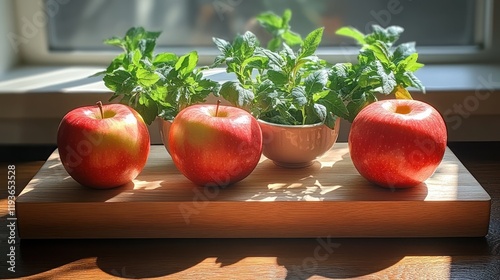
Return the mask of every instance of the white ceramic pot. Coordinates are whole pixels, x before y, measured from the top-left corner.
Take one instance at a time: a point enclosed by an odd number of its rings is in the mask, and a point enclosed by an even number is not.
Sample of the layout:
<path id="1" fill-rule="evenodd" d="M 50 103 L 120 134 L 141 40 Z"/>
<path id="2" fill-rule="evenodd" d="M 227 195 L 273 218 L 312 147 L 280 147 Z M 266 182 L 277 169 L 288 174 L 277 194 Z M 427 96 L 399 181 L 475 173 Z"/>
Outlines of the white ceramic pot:
<path id="1" fill-rule="evenodd" d="M 312 164 L 314 160 L 322 155 L 332 148 L 336 141 L 339 133 L 340 120 L 339 117 L 336 121 L 334 130 L 323 124 L 303 125 L 281 125 L 258 120 L 262 130 L 263 136 L 263 155 L 274 162 L 277 165 L 289 168 L 299 168 L 306 167 Z"/>

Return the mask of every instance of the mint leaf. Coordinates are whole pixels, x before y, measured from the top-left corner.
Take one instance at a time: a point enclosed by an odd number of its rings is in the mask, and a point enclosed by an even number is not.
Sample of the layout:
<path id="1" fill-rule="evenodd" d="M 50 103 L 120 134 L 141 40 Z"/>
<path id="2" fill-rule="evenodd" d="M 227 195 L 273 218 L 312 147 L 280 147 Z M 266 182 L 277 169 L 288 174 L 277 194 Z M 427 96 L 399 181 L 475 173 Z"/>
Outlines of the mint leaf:
<path id="1" fill-rule="evenodd" d="M 314 104 L 313 108 L 316 115 L 321 121 L 321 122 L 325 122 L 326 119 L 328 115 L 328 113 L 327 109 L 324 105 L 320 104 Z"/>
<path id="2" fill-rule="evenodd" d="M 198 60 L 198 55 L 196 51 L 193 51 L 185 55 L 181 56 L 175 65 L 175 70 L 178 71 L 181 76 L 185 76 L 193 71 L 196 67 Z"/>
<path id="3" fill-rule="evenodd" d="M 106 75 L 103 79 L 105 86 L 111 90 L 117 93 L 130 93 L 135 87 L 135 80 L 130 73 L 124 70 L 118 70 Z"/>
<path id="4" fill-rule="evenodd" d="M 268 32 L 272 33 L 281 28 L 283 24 L 283 22 L 282 18 L 275 14 L 271 12 L 265 12 L 260 14 L 256 17 L 256 18 L 260 25 L 261 24 Z"/>
<path id="5" fill-rule="evenodd" d="M 417 62 L 418 58 L 418 54 L 417 53 L 413 53 L 401 61 L 399 63 L 397 66 L 398 70 L 401 71 L 415 72 L 416 71 L 422 67 L 424 65 Z"/>
<path id="6" fill-rule="evenodd" d="M 232 53 L 232 48 L 231 43 L 223 39 L 218 38 L 214 38 L 212 39 L 218 49 L 223 55 L 224 56 L 230 56 Z"/>
<path id="7" fill-rule="evenodd" d="M 265 56 L 269 59 L 269 65 L 271 69 L 281 69 L 283 65 L 285 62 L 281 56 L 277 53 L 266 49 L 260 48 L 256 50 L 256 55 L 260 55 Z"/>
<path id="8" fill-rule="evenodd" d="M 173 65 L 177 62 L 178 58 L 176 54 L 170 53 L 161 53 L 159 54 L 158 54 L 154 57 L 153 62 L 154 65 L 164 64 Z"/>
<path id="9" fill-rule="evenodd" d="M 321 42 L 324 29 L 323 27 L 322 27 L 315 30 L 308 34 L 306 38 L 304 39 L 303 43 L 299 52 L 299 58 L 302 58 L 313 55 L 316 51 L 316 50 L 320 43 Z"/>
<path id="10" fill-rule="evenodd" d="M 149 96 L 145 95 L 141 95 L 139 99 L 139 103 L 134 105 L 130 104 L 128 104 L 136 109 L 137 111 L 142 117 L 145 123 L 149 125 L 150 124 L 154 121 L 158 114 L 158 107 L 155 101 L 150 98 Z"/>
<path id="11" fill-rule="evenodd" d="M 221 96 L 235 106 L 244 109 L 248 111 L 251 109 L 251 105 L 254 99 L 254 95 L 252 91 L 244 88 L 238 83 L 233 81 L 229 81 L 224 83 L 221 87 L 219 92 Z"/>
<path id="12" fill-rule="evenodd" d="M 402 78 L 403 82 L 406 87 L 414 87 L 425 93 L 425 88 L 421 81 L 411 72 L 405 72 Z"/>
<path id="13" fill-rule="evenodd" d="M 381 63 L 380 61 L 375 61 L 376 67 L 376 72 L 379 77 L 381 84 L 381 89 L 382 89 L 381 93 L 386 95 L 391 93 L 396 86 L 397 84 L 394 74 L 392 71 L 387 71 Z"/>
<path id="14" fill-rule="evenodd" d="M 258 69 L 264 69 L 268 60 L 268 58 L 266 57 L 258 56 L 254 56 L 244 60 L 241 65 L 241 68 L 246 70 L 250 70 L 255 68 Z"/>
<path id="15" fill-rule="evenodd" d="M 349 112 L 346 106 L 340 97 L 339 94 L 333 91 L 328 91 L 326 96 L 318 101 L 318 103 L 324 105 L 327 109 L 327 110 L 333 114 L 342 118 L 347 119 L 349 118 Z"/>
<path id="16" fill-rule="evenodd" d="M 353 27 L 343 27 L 339 29 L 338 29 L 335 34 L 352 38 L 352 39 L 356 40 L 357 43 L 361 45 L 365 45 L 366 43 L 365 39 L 365 35 L 355 28 Z"/>
<path id="17" fill-rule="evenodd" d="M 328 72 L 325 70 L 319 70 L 312 73 L 308 76 L 306 78 L 304 82 L 305 90 L 306 94 L 312 96 L 312 94 L 317 93 L 315 92 L 323 91 L 328 81 Z"/>
<path id="18" fill-rule="evenodd" d="M 391 45 L 396 41 L 398 40 L 400 36 L 404 31 L 405 30 L 401 27 L 397 26 L 391 26 L 386 29 L 385 29 L 378 25 L 374 25 L 372 26 L 373 32 L 370 34 L 366 35 L 365 40 L 368 44 L 371 44 L 377 41 L 381 41 L 389 45 Z"/>
<path id="19" fill-rule="evenodd" d="M 282 35 L 282 37 L 286 44 L 290 46 L 299 45 L 303 42 L 301 37 L 300 34 L 294 32 L 289 30 L 286 30 Z"/>
<path id="20" fill-rule="evenodd" d="M 290 9 L 286 9 L 281 17 L 271 12 L 264 12 L 257 16 L 257 20 L 264 29 L 270 33 L 273 37 L 268 43 L 267 48 L 272 51 L 278 51 L 284 42 L 290 46 L 299 45 L 303 42 L 300 34 L 291 31 L 290 22 L 292 16 L 292 12 Z"/>
<path id="21" fill-rule="evenodd" d="M 292 11 L 289 9 L 285 9 L 281 18 L 281 22 L 282 22 L 280 27 L 284 29 L 289 29 L 289 23 L 292 17 Z"/>
<path id="22" fill-rule="evenodd" d="M 138 81 L 140 85 L 147 87 L 154 85 L 160 78 L 158 74 L 154 72 L 147 70 L 143 68 L 139 68 L 137 71 L 136 76 Z"/>
<path id="23" fill-rule="evenodd" d="M 381 62 L 387 65 L 391 64 L 391 56 L 390 51 L 387 46 L 383 43 L 379 41 L 377 41 L 372 44 L 368 46 L 367 45 L 367 49 L 371 50 L 376 58 Z"/>
<path id="24" fill-rule="evenodd" d="M 114 46 L 122 48 L 124 50 L 126 50 L 126 44 L 124 39 L 116 37 L 111 37 L 111 38 L 104 40 L 104 44 L 112 46 Z"/>
<path id="25" fill-rule="evenodd" d="M 298 107 L 299 108 L 300 108 L 306 105 L 308 102 L 306 95 L 306 91 L 304 87 L 303 86 L 299 86 L 294 88 L 293 88 L 291 92 L 291 95 L 293 99 L 292 103 Z"/>
<path id="26" fill-rule="evenodd" d="M 394 63 L 398 64 L 401 61 L 405 59 L 409 56 L 415 53 L 416 53 L 415 42 L 410 42 L 408 43 L 403 43 L 396 47 L 393 54 L 393 59 Z"/>
<path id="27" fill-rule="evenodd" d="M 267 73 L 267 75 L 270 81 L 272 81 L 275 85 L 279 86 L 283 86 L 284 85 L 288 82 L 288 78 L 287 74 L 282 71 L 272 70 L 268 70 Z"/>

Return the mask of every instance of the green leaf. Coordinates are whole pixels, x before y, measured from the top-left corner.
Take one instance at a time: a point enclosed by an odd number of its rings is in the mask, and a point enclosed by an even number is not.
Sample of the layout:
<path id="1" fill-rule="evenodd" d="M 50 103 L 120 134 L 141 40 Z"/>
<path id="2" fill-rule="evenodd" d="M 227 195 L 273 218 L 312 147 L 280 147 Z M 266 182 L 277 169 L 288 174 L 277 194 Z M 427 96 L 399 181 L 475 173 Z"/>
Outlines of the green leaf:
<path id="1" fill-rule="evenodd" d="M 252 91 L 245 89 L 239 82 L 229 81 L 224 83 L 221 87 L 219 92 L 221 96 L 233 105 L 240 108 L 244 109 L 248 111 L 251 109 L 251 105 L 254 99 L 254 95 Z"/>
<path id="2" fill-rule="evenodd" d="M 269 65 L 271 69 L 276 68 L 281 69 L 283 65 L 285 62 L 282 57 L 278 53 L 262 48 L 258 48 L 256 51 L 256 55 L 260 55 L 265 56 L 269 59 Z"/>
<path id="3" fill-rule="evenodd" d="M 154 57 L 153 62 L 154 65 L 158 65 L 164 63 L 170 65 L 174 65 L 178 58 L 176 54 L 172 53 L 162 53 L 158 54 Z"/>
<path id="4" fill-rule="evenodd" d="M 299 45 L 303 43 L 303 41 L 300 35 L 300 34 L 294 32 L 289 30 L 286 30 L 282 35 L 283 40 L 290 46 L 292 46 Z"/>
<path id="5" fill-rule="evenodd" d="M 111 73 L 115 70 L 121 68 L 123 64 L 123 60 L 125 59 L 125 53 L 123 53 L 115 57 L 108 67 L 107 67 L 106 71 L 107 73 Z"/>
<path id="6" fill-rule="evenodd" d="M 139 99 L 139 103 L 133 106 L 137 112 L 141 115 L 144 121 L 147 125 L 150 125 L 155 119 L 158 114 L 158 107 L 156 103 L 156 102 L 146 95 L 142 94 Z"/>
<path id="7" fill-rule="evenodd" d="M 175 65 L 175 70 L 178 71 L 181 76 L 185 76 L 189 74 L 196 68 L 198 60 L 198 55 L 196 51 L 193 51 L 180 57 Z"/>
<path id="8" fill-rule="evenodd" d="M 301 108 L 307 104 L 307 101 L 306 92 L 303 86 L 300 86 L 293 88 L 291 92 L 292 99 L 293 104 L 297 106 L 295 107 Z"/>
<path id="9" fill-rule="evenodd" d="M 142 39 L 138 41 L 138 49 L 142 54 L 142 55 L 151 59 L 153 56 L 153 52 L 155 48 L 156 42 L 156 40 L 154 39 Z"/>
<path id="10" fill-rule="evenodd" d="M 397 64 L 401 61 L 405 59 L 409 56 L 415 53 L 416 53 L 415 42 L 408 42 L 410 43 L 405 43 L 398 45 L 394 51 L 393 56 L 393 60 L 395 64 Z"/>
<path id="11" fill-rule="evenodd" d="M 124 50 L 126 50 L 126 44 L 124 39 L 116 37 L 111 37 L 111 38 L 104 40 L 104 44 L 112 46 L 114 46 L 122 48 Z"/>
<path id="12" fill-rule="evenodd" d="M 257 68 L 255 69 L 264 69 L 268 60 L 268 58 L 266 57 L 258 56 L 255 56 L 245 59 L 241 65 L 241 69 L 242 68 L 246 70 Z"/>
<path id="13" fill-rule="evenodd" d="M 151 86 L 157 82 L 160 78 L 157 73 L 147 70 L 143 68 L 139 68 L 137 71 L 136 76 L 140 85 L 148 87 Z"/>
<path id="14" fill-rule="evenodd" d="M 314 72 L 307 76 L 304 82 L 305 89 L 305 93 L 309 96 L 312 96 L 314 93 L 319 92 L 324 90 L 328 81 L 328 72 L 325 70 L 319 70 Z"/>
<path id="15" fill-rule="evenodd" d="M 214 38 L 212 39 L 219 51 L 225 56 L 231 56 L 232 52 L 232 47 L 231 43 L 223 39 L 219 38 Z"/>
<path id="16" fill-rule="evenodd" d="M 335 34 L 343 36 L 352 38 L 352 39 L 356 40 L 357 43 L 361 45 L 365 45 L 366 43 L 365 39 L 365 35 L 355 28 L 353 27 L 343 27 L 339 29 L 338 29 Z"/>
<path id="17" fill-rule="evenodd" d="M 313 109 L 314 107 L 314 111 L 317 117 L 323 122 L 326 120 L 328 114 L 327 109 L 324 105 L 320 104 L 314 104 Z"/>
<path id="18" fill-rule="evenodd" d="M 337 63 L 331 67 L 329 76 L 330 84 L 329 88 L 338 90 L 343 88 L 344 87 L 349 83 L 352 78 L 351 75 L 352 71 L 352 67 L 353 68 L 351 63 Z"/>
<path id="19" fill-rule="evenodd" d="M 132 61 L 130 61 L 134 64 L 132 65 L 139 66 L 140 66 L 140 62 L 142 57 L 142 53 L 137 49 L 132 53 Z"/>
<path id="20" fill-rule="evenodd" d="M 321 41 L 324 29 L 324 27 L 322 27 L 315 30 L 308 34 L 306 38 L 305 38 L 301 47 L 299 58 L 310 56 L 314 54 Z"/>
<path id="21" fill-rule="evenodd" d="M 282 40 L 281 37 L 276 37 L 272 39 L 268 42 L 267 48 L 272 51 L 275 51 L 279 49 L 282 44 Z"/>
<path id="22" fill-rule="evenodd" d="M 414 72 L 424 66 L 423 64 L 417 62 L 418 58 L 418 53 L 413 53 L 401 61 L 399 63 L 397 66 L 399 71 L 405 71 Z"/>
<path id="23" fill-rule="evenodd" d="M 383 63 L 387 65 L 391 64 L 391 56 L 390 51 L 387 46 L 387 45 L 379 41 L 378 41 L 366 47 L 374 53 L 375 57 Z"/>
<path id="24" fill-rule="evenodd" d="M 257 21 L 267 30 L 271 33 L 277 29 L 281 28 L 283 24 L 282 18 L 272 12 L 263 12 L 256 17 Z"/>
<path id="25" fill-rule="evenodd" d="M 285 9 L 284 11 L 281 20 L 282 18 L 281 28 L 285 29 L 289 27 L 289 23 L 292 17 L 292 11 L 289 9 Z"/>
<path id="26" fill-rule="evenodd" d="M 399 37 L 404 30 L 402 27 L 396 26 L 391 26 L 385 29 L 378 25 L 374 25 L 372 26 L 373 32 L 365 36 L 365 41 L 369 44 L 371 44 L 377 41 L 381 41 L 390 45 L 391 45 L 396 41 L 400 38 Z"/>
<path id="27" fill-rule="evenodd" d="M 318 104 L 323 104 L 327 109 L 330 112 L 342 118 L 347 119 L 349 118 L 349 112 L 346 106 L 342 100 L 336 92 L 332 91 L 328 91 L 326 96 L 325 97 L 318 100 Z"/>
<path id="28" fill-rule="evenodd" d="M 288 82 L 288 78 L 287 74 L 281 71 L 272 70 L 268 70 L 267 73 L 269 80 L 270 80 L 275 84 L 279 86 L 281 86 L 287 83 Z"/>
<path id="29" fill-rule="evenodd" d="M 367 93 L 362 92 L 359 96 L 358 98 L 352 100 L 347 104 L 347 108 L 349 112 L 349 116 L 347 120 L 350 122 L 352 122 L 359 112 L 366 106 L 370 103 L 375 101 L 375 99 L 372 95 L 368 95 Z"/>
<path id="30" fill-rule="evenodd" d="M 241 48 L 242 54 L 246 57 L 253 55 L 255 48 L 259 46 L 259 42 L 256 36 L 252 32 L 248 31 L 247 31 L 242 35 L 243 43 Z"/>
<path id="31" fill-rule="evenodd" d="M 405 72 L 403 78 L 403 80 L 405 84 L 405 86 L 409 86 L 414 87 L 425 93 L 425 88 L 421 81 L 411 72 Z"/>
<path id="32" fill-rule="evenodd" d="M 130 73 L 124 70 L 117 70 L 112 73 L 110 73 L 104 76 L 103 79 L 105 86 L 109 88 L 111 90 L 117 93 L 129 93 L 132 91 L 135 86 L 133 84 L 134 80 Z"/>
<path id="33" fill-rule="evenodd" d="M 377 75 L 380 77 L 381 83 L 382 94 L 390 94 L 393 90 L 397 84 L 396 81 L 394 74 L 392 71 L 388 73 L 384 67 L 379 61 L 375 61 L 377 68 Z"/>

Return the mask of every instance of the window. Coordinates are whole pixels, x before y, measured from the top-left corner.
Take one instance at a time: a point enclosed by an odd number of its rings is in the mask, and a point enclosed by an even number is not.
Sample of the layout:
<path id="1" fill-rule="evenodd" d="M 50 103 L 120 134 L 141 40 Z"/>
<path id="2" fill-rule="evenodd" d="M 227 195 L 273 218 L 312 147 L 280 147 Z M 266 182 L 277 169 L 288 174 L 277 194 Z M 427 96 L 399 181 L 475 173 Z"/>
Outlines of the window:
<path id="1" fill-rule="evenodd" d="M 293 11 L 291 25 L 294 31 L 304 35 L 319 26 L 325 26 L 323 42 L 319 53 L 332 62 L 353 58 L 357 50 L 350 41 L 335 35 L 335 30 L 342 26 L 351 25 L 366 33 L 372 24 L 378 24 L 382 26 L 399 25 L 406 29 L 400 41 L 416 41 L 424 62 L 465 62 L 473 59 L 477 61 L 486 57 L 491 60 L 491 55 L 486 55 L 490 48 L 493 0 L 392 0 L 382 1 L 350 0 L 145 0 L 45 0 L 35 4 L 31 0 L 16 1 L 21 35 L 32 27 L 39 27 L 39 34 L 28 43 L 19 42 L 26 60 L 65 63 L 83 62 L 105 64 L 116 50 L 102 45 L 103 40 L 112 36 L 122 36 L 129 27 L 142 26 L 149 30 L 162 31 L 158 46 L 177 53 L 185 53 L 194 49 L 198 50 L 206 64 L 211 63 L 217 51 L 210 38 L 217 37 L 232 39 L 235 34 L 250 30 L 265 41 L 267 34 L 258 25 L 254 18 L 260 12 L 270 10 L 280 15 L 286 7 Z"/>

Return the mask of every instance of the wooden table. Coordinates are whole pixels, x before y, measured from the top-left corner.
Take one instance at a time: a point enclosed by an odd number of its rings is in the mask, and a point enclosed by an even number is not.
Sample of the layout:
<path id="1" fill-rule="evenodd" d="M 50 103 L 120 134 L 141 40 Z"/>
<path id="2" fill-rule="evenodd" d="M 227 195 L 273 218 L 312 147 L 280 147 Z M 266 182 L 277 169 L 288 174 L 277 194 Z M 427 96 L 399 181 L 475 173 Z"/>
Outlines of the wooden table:
<path id="1" fill-rule="evenodd" d="M 490 195 L 492 200 L 489 234 L 483 238 L 335 238 L 283 239 L 109 239 L 83 240 L 24 240 L 14 239 L 15 273 L 8 270 L 12 244 L 9 245 L 7 176 L 8 165 L 15 164 L 16 172 L 16 194 L 20 192 L 42 165 L 44 161 L 2 162 L 0 168 L 3 173 L 0 180 L 0 278 L 53 279 L 104 279 L 117 278 L 208 279 L 340 279 L 345 278 L 382 279 L 500 279 L 500 143 L 449 143 L 453 151 Z"/>

